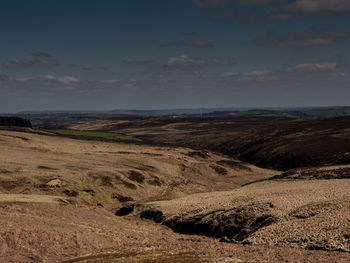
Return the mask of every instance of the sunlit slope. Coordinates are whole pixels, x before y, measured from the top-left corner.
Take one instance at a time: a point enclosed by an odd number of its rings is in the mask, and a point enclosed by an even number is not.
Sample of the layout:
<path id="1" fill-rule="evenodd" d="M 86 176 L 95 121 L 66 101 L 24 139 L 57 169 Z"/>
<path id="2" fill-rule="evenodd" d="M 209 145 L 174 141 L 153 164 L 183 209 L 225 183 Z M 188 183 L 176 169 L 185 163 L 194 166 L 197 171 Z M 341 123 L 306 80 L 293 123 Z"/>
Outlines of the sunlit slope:
<path id="1" fill-rule="evenodd" d="M 163 147 L 116 143 L 109 143 L 87 140 L 76 140 L 54 136 L 47 136 L 22 132 L 6 131 L 0 131 L 0 163 L 0 193 L 25 194 L 59 195 L 69 198 L 74 202 L 81 202 L 91 205 L 99 205 L 110 209 L 119 207 L 121 203 L 127 201 L 167 199 L 183 196 L 192 193 L 233 189 L 245 183 L 272 176 L 275 172 L 266 169 L 262 169 L 218 155 L 212 153 L 200 152 L 185 148 Z"/>
<path id="2" fill-rule="evenodd" d="M 349 235 L 350 231 L 350 179 L 312 180 L 307 179 L 289 180 L 279 180 L 275 179 L 255 183 L 230 191 L 196 194 L 177 199 L 166 201 L 153 202 L 142 208 L 143 216 L 154 220 L 155 211 L 163 223 L 179 233 L 186 233 L 199 234 L 218 237 L 226 237 L 233 240 L 255 244 L 275 245 L 276 246 L 312 248 L 324 250 L 339 250 L 350 251 Z"/>

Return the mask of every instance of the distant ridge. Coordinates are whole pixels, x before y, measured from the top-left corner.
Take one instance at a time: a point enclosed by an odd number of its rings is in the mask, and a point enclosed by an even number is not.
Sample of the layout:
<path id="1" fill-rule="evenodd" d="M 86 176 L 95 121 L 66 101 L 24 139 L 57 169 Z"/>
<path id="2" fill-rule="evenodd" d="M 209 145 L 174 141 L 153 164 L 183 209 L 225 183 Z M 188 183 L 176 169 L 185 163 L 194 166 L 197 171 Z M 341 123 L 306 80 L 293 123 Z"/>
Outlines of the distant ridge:
<path id="1" fill-rule="evenodd" d="M 44 122 L 49 122 L 58 126 L 83 121 L 114 119 L 146 118 L 153 117 L 160 117 L 173 116 L 179 117 L 184 116 L 201 117 L 214 117 L 237 116 L 253 115 L 262 116 L 272 116 L 298 118 L 329 118 L 346 116 L 350 116 L 350 106 L 324 106 L 320 107 L 275 107 L 237 108 L 204 108 L 182 109 L 167 109 L 145 110 L 121 109 L 106 111 L 89 111 L 85 110 L 77 111 L 61 111 L 57 110 L 49 111 L 24 111 L 14 114 L 2 114 L 7 116 L 18 117 L 31 120 L 32 125 L 36 126 L 40 125 Z"/>
<path id="2" fill-rule="evenodd" d="M 146 110 L 124 109 L 118 109 L 101 111 L 89 110 L 57 110 L 35 111 L 23 111 L 13 114 L 9 114 L 12 116 L 26 117 L 26 115 L 62 115 L 66 114 L 71 115 L 101 115 L 123 116 L 140 116 L 144 117 L 157 116 L 186 115 L 230 115 L 235 114 L 244 115 L 248 114 L 257 115 L 273 115 L 299 117 L 334 117 L 350 115 L 350 106 L 322 106 L 318 107 L 313 107 L 239 107 L 217 108 L 206 108 L 160 109 Z"/>

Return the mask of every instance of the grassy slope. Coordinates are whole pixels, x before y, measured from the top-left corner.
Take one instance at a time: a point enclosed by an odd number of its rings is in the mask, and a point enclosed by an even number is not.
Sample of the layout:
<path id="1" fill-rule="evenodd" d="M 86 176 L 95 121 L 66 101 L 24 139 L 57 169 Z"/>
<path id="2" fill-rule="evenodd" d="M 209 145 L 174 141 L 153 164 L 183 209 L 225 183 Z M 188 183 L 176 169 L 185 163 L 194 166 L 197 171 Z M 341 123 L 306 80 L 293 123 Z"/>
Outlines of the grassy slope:
<path id="1" fill-rule="evenodd" d="M 57 136 L 46 136 L 22 132 L 0 131 L 0 148 L 7 154 L 0 155 L 0 192 L 15 194 L 43 194 L 67 196 L 79 201 L 92 205 L 99 203 L 109 209 L 117 209 L 125 200 L 133 200 L 137 201 L 146 200 L 168 199 L 198 192 L 216 191 L 233 189 L 243 184 L 275 175 L 274 171 L 262 169 L 226 158 L 222 156 L 209 153 L 205 154 L 197 153 L 185 148 L 165 147 L 83 140 L 74 140 Z"/>
<path id="2" fill-rule="evenodd" d="M 84 131 L 65 129 L 57 129 L 55 130 L 48 130 L 46 131 L 51 132 L 60 135 L 70 136 L 87 137 L 116 140 L 123 141 L 139 141 L 139 140 L 131 136 L 116 133 L 112 132 L 91 131 Z"/>

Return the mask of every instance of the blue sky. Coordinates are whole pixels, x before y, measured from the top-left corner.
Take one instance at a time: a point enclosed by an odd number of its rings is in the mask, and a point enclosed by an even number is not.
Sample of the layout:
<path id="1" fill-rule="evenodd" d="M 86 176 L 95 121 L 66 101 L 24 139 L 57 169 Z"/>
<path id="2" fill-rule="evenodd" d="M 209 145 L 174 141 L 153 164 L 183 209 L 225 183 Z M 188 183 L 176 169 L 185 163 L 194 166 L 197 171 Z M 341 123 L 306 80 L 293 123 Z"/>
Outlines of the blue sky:
<path id="1" fill-rule="evenodd" d="M 350 1 L 346 0 L 132 0 L 103 0 L 99 1 L 77 0 L 3 0 L 0 12 L 0 28 L 2 36 L 0 44 L 0 112 L 14 112 L 24 110 L 89 110 L 218 107 L 251 107 L 349 105 L 350 89 Z"/>

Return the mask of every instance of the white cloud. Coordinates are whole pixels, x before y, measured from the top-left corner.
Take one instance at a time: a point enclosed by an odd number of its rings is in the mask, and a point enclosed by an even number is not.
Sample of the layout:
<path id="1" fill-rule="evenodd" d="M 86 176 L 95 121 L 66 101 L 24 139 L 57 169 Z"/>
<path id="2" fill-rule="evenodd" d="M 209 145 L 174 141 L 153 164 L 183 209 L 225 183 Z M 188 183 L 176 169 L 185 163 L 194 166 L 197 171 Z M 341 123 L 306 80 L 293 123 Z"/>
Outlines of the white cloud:
<path id="1" fill-rule="evenodd" d="M 223 74 L 224 77 L 229 78 L 234 78 L 235 80 L 242 81 L 260 81 L 273 80 L 278 78 L 276 74 L 273 73 L 275 72 L 264 70 L 256 70 L 252 71 L 239 73 L 237 72 L 227 72 Z"/>
<path id="2" fill-rule="evenodd" d="M 286 71 L 288 73 L 331 73 L 336 72 L 338 71 L 337 64 L 338 63 L 332 62 L 323 62 L 325 63 L 306 64 L 301 64 L 291 67 L 287 68 Z"/>
<path id="3" fill-rule="evenodd" d="M 313 75 L 318 74 L 322 74 L 326 76 L 338 77 L 345 78 L 349 78 L 349 72 L 345 65 L 340 65 L 335 62 L 322 62 L 320 63 L 310 63 L 298 64 L 294 66 L 279 70 L 271 71 L 273 70 L 258 70 L 243 72 L 225 72 L 222 77 L 230 78 L 237 81 L 268 81 L 275 80 L 290 76 L 296 76 L 300 77 Z"/>
<path id="4" fill-rule="evenodd" d="M 76 78 L 71 76 L 57 77 L 56 77 L 52 75 L 47 75 L 45 78 L 49 80 L 53 80 L 66 84 L 75 83 L 79 82 L 79 79 Z"/>

